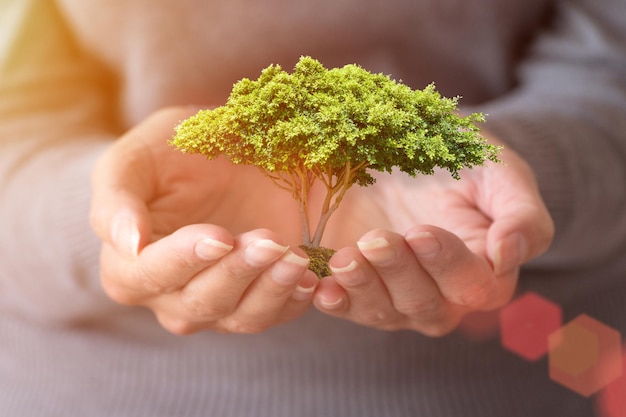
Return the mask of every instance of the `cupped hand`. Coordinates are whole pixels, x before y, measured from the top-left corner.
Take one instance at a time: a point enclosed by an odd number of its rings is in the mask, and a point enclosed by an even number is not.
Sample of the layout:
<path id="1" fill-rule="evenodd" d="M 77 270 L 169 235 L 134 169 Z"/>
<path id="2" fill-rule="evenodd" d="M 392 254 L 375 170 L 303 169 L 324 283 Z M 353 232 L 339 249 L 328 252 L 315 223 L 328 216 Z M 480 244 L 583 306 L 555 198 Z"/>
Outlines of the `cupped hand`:
<path id="1" fill-rule="evenodd" d="M 207 162 L 203 157 L 184 155 L 167 144 L 178 121 L 192 115 L 197 109 L 176 108 L 157 112 L 112 145 L 95 168 L 92 225 L 103 242 L 101 269 L 103 287 L 116 302 L 149 307 L 166 329 L 182 334 L 208 329 L 229 332 L 257 332 L 297 317 L 309 308 L 317 280 L 307 268 L 308 260 L 296 246 L 301 239 L 298 210 L 289 193 L 277 188 L 254 167 L 236 166 L 220 159 Z M 462 181 L 455 181 L 445 171 L 430 177 L 409 178 L 402 174 L 380 175 L 376 186 L 350 190 L 328 227 L 324 245 L 340 249 L 330 262 L 333 275 L 322 280 L 315 294 L 315 305 L 329 314 L 381 329 L 413 329 L 433 336 L 448 333 L 468 310 L 497 308 L 507 302 L 514 292 L 520 265 L 546 249 L 553 235 L 552 223 L 538 193 L 531 169 L 513 152 L 505 148 L 502 165 L 489 165 L 462 173 Z"/>
<path id="2" fill-rule="evenodd" d="M 296 318 L 309 308 L 317 279 L 308 268 L 308 260 L 301 250 L 293 246 L 299 242 L 299 221 L 297 209 L 289 194 L 278 189 L 253 167 L 235 167 L 226 160 L 207 161 L 204 157 L 183 154 L 168 144 L 175 126 L 198 110 L 190 108 L 171 108 L 156 112 L 113 144 L 98 162 L 93 174 L 92 227 L 103 243 L 101 254 L 101 277 L 103 288 L 112 299 L 123 304 L 144 306 L 151 309 L 164 327 L 178 335 L 209 329 L 225 332 L 254 333 Z"/>
<path id="3" fill-rule="evenodd" d="M 540 195 L 531 169 L 515 152 L 505 147 L 502 156 L 503 164 L 490 164 L 462 172 L 460 181 L 455 180 L 446 172 L 438 172 L 434 175 L 411 178 L 399 173 L 379 175 L 375 186 L 350 191 L 333 224 L 329 225 L 328 245 L 347 245 L 346 237 L 358 236 L 356 247 L 343 247 L 329 262 L 333 275 L 322 280 L 315 296 L 315 304 L 321 311 L 364 325 L 386 330 L 411 329 L 433 336 L 445 335 L 454 329 L 466 313 L 475 310 L 491 310 L 505 305 L 515 292 L 520 265 L 547 250 L 553 236 L 553 223 Z"/>

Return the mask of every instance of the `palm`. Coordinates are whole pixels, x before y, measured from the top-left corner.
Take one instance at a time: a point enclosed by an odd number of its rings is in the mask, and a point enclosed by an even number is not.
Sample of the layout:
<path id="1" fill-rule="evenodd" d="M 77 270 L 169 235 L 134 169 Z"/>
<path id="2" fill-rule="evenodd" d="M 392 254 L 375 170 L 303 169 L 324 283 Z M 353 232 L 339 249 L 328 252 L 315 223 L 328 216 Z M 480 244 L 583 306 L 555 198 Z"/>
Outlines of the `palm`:
<path id="1" fill-rule="evenodd" d="M 146 177 L 146 167 L 150 167 L 146 187 L 155 191 L 148 201 L 154 240 L 171 233 L 183 226 L 196 223 L 209 223 L 221 226 L 235 234 L 259 228 L 268 228 L 279 234 L 287 244 L 297 245 L 302 242 L 301 221 L 296 202 L 288 192 L 277 187 L 257 168 L 252 166 L 233 165 L 225 158 L 209 160 L 200 155 L 188 155 L 177 152 L 168 145 L 162 134 L 144 136 L 149 143 L 138 144 L 137 148 L 144 159 L 136 175 Z M 377 184 L 367 187 L 353 186 L 347 193 L 339 209 L 330 220 L 322 244 L 336 249 L 352 245 L 367 231 L 377 228 L 385 228 L 401 234 L 415 224 L 431 224 L 450 230 L 461 238 L 477 253 L 484 253 L 485 237 L 490 221 L 484 208 L 478 208 L 486 198 L 476 191 L 484 188 L 479 183 L 487 172 L 496 170 L 507 176 L 501 166 L 491 164 L 487 168 L 480 167 L 464 172 L 460 181 L 455 180 L 446 172 L 439 172 L 432 176 L 420 175 L 414 179 L 400 173 L 377 175 Z M 317 222 L 324 189 L 319 185 L 313 192 L 308 209 L 313 228 Z M 176 122 L 164 120 L 163 124 L 169 128 Z"/>
<path id="2" fill-rule="evenodd" d="M 255 168 L 251 167 L 234 166 L 226 160 L 221 159 L 208 161 L 204 157 L 184 155 L 173 151 L 169 148 L 155 154 L 160 168 L 154 197 L 148 204 L 152 219 L 154 239 L 164 236 L 185 225 L 197 223 L 208 223 L 222 226 L 235 234 L 258 228 L 269 228 L 280 234 L 289 242 L 297 243 L 299 239 L 299 221 L 297 209 L 289 194 L 277 188 Z"/>
<path id="3" fill-rule="evenodd" d="M 456 234 L 476 253 L 484 253 L 485 239 L 490 220 L 478 207 L 480 205 L 479 196 L 475 190 L 482 168 L 478 168 L 473 172 L 466 172 L 460 181 L 454 179 L 446 172 L 439 172 L 432 176 L 423 176 L 411 178 L 403 174 L 379 174 L 376 185 L 366 188 L 355 187 L 348 194 L 342 207 L 327 232 L 328 244 L 343 246 L 355 241 L 362 234 L 375 228 L 383 228 L 402 234 L 411 227 L 418 224 L 429 224 L 444 228 Z"/>
<path id="4" fill-rule="evenodd" d="M 167 152 L 157 156 L 162 160 L 157 165 L 168 168 L 161 172 L 155 196 L 149 204 L 153 225 L 154 238 L 162 237 L 187 224 L 208 223 L 220 225 L 235 234 L 258 228 L 268 228 L 276 232 L 291 244 L 300 244 L 300 219 L 296 204 L 288 192 L 278 188 L 256 168 L 247 166 L 235 166 L 223 159 L 208 161 L 204 157 L 184 155 L 174 152 Z M 490 222 L 487 216 L 478 209 L 474 189 L 476 175 L 469 175 L 458 182 L 442 172 L 435 175 L 410 178 L 402 174 L 379 174 L 376 185 L 369 187 L 354 186 L 347 194 L 340 208 L 328 226 L 323 244 L 336 249 L 353 245 L 363 233 L 375 228 L 385 228 L 401 234 L 415 224 L 432 224 L 454 232 L 476 251 L 484 251 L 485 235 Z M 316 207 L 312 203 L 310 210 L 314 219 Z"/>

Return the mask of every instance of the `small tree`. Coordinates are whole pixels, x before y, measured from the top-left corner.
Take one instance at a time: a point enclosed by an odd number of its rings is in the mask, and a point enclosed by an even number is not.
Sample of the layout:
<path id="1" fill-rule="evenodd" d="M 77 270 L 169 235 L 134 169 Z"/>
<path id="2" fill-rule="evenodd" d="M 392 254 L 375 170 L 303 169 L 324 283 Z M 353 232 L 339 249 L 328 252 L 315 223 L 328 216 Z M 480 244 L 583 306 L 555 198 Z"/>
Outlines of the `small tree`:
<path id="1" fill-rule="evenodd" d="M 412 176 L 418 174 L 433 174 L 435 167 L 447 169 L 455 179 L 459 179 L 459 169 L 498 160 L 499 148 L 486 142 L 475 123 L 485 121 L 481 113 L 462 117 L 457 114 L 458 98 L 449 99 L 440 96 L 433 85 L 416 91 L 381 74 L 373 74 L 356 65 L 328 70 L 312 57 L 302 57 L 290 75 L 275 64 L 264 69 L 257 80 L 243 79 L 235 84 L 225 106 L 202 111 L 178 125 L 172 143 L 184 152 L 199 153 L 211 160 L 223 154 L 235 164 L 247 164 L 256 166 L 279 187 L 288 191 L 298 204 L 302 221 L 302 247 L 319 247 L 325 227 L 331 215 L 339 206 L 347 190 L 354 184 L 369 186 L 375 181 L 368 170 L 391 172 L 394 167 Z M 326 189 L 326 196 L 322 205 L 318 225 L 311 231 L 308 213 L 309 192 L 316 181 L 320 181 Z"/>

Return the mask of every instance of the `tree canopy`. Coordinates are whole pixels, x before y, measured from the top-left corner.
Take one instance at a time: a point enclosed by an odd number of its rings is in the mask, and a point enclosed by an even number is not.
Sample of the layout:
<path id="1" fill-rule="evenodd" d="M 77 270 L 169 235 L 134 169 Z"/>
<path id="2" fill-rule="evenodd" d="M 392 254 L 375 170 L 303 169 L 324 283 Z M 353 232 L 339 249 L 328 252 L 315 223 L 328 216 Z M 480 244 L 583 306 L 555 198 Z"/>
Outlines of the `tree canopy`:
<path id="1" fill-rule="evenodd" d="M 348 188 L 354 184 L 365 186 L 375 182 L 369 170 L 391 172 L 394 167 L 412 176 L 433 173 L 436 167 L 447 169 L 457 180 L 461 169 L 483 164 L 487 160 L 498 161 L 499 148 L 487 143 L 476 124 L 484 121 L 483 114 L 476 113 L 463 117 L 458 114 L 458 98 L 443 98 L 432 84 L 421 90 L 415 90 L 382 74 L 371 73 L 355 64 L 328 70 L 318 61 L 310 57 L 302 57 L 290 75 L 278 65 L 267 66 L 257 80 L 243 79 L 235 84 L 225 105 L 211 110 L 203 110 L 178 125 L 172 143 L 184 152 L 199 153 L 211 159 L 225 154 L 234 164 L 247 164 L 257 166 L 279 186 L 290 191 L 300 204 L 306 206 L 307 193 L 314 180 L 320 180 L 327 186 L 329 197 L 321 212 L 331 214 Z"/>

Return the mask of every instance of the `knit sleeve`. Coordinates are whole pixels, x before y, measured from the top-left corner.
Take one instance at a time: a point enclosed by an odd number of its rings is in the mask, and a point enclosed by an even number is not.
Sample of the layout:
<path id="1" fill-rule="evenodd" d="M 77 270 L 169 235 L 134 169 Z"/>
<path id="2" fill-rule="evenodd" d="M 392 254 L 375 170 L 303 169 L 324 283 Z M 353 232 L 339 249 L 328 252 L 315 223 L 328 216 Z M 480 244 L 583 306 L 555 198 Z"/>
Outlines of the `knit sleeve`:
<path id="1" fill-rule="evenodd" d="M 24 0 L 6 0 L 0 7 L 0 311 L 46 322 L 86 319 L 100 309 L 112 307 L 100 289 L 98 278 L 99 245 L 89 226 L 90 180 L 93 163 L 113 137 L 105 74 L 93 60 L 83 55 L 75 45 L 52 1 Z"/>
<path id="2" fill-rule="evenodd" d="M 518 69 L 519 85 L 507 95 L 485 104 L 480 110 L 487 113 L 487 128 L 522 155 L 531 165 L 536 173 L 542 194 L 555 221 L 556 237 L 551 249 L 537 264 L 543 267 L 560 269 L 590 267 L 623 257 L 626 246 L 626 9 L 623 0 L 563 0 L 557 3 L 554 20 L 549 28 L 538 36 Z"/>

